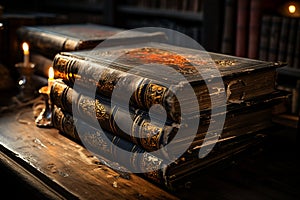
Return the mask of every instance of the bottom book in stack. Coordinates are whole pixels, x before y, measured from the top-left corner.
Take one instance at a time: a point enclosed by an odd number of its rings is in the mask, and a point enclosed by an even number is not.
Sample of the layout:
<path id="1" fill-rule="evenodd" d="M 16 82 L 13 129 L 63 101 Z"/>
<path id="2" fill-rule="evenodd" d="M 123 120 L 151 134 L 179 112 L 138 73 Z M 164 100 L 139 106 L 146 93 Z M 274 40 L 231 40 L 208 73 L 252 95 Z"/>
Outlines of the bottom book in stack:
<path id="1" fill-rule="evenodd" d="M 261 132 L 273 126 L 271 119 L 273 107 L 283 102 L 287 98 L 284 93 L 277 92 L 238 104 L 227 105 L 226 117 L 222 133 L 211 151 L 203 158 L 199 158 L 199 150 L 204 148 L 203 142 L 204 138 L 207 133 L 207 127 L 211 122 L 207 122 L 205 113 L 199 118 L 202 118 L 197 134 L 187 150 L 179 157 L 175 160 L 169 159 L 170 157 L 153 152 L 150 144 L 154 143 L 154 148 L 165 143 L 160 141 L 165 138 L 164 134 L 168 130 L 161 130 L 150 125 L 142 127 L 144 131 L 136 133 L 130 133 L 142 138 L 140 141 L 136 141 L 129 135 L 123 133 L 114 123 L 109 105 L 96 98 L 90 98 L 78 93 L 72 88 L 61 82 L 57 81 L 53 85 L 51 89 L 50 95 L 53 107 L 52 112 L 52 118 L 53 126 L 62 132 L 61 133 L 84 145 L 87 149 L 94 153 L 101 159 L 106 159 L 105 163 L 116 163 L 133 173 L 137 172 L 148 179 L 156 183 L 164 185 L 170 189 L 175 189 L 186 182 L 192 182 L 193 176 L 203 169 L 229 158 L 259 143 L 264 138 Z M 134 120 L 137 116 L 139 122 L 136 126 L 144 126 L 149 119 L 143 114 L 132 115 Z M 176 152 L 176 146 L 180 149 L 180 145 L 185 145 L 185 139 L 183 138 L 179 141 L 175 141 L 175 148 L 169 148 L 167 154 L 170 155 Z M 143 136 L 150 132 L 150 139 L 143 143 Z M 176 129 L 175 126 L 169 125 L 170 129 Z M 98 115 L 100 110 L 105 111 L 100 113 L 102 118 Z M 119 147 L 125 151 L 118 151 Z M 73 100 L 76 106 L 72 105 Z M 111 167 L 115 164 L 109 164 Z M 94 119 L 96 123 L 92 123 Z M 212 142 L 216 141 L 212 138 Z"/>

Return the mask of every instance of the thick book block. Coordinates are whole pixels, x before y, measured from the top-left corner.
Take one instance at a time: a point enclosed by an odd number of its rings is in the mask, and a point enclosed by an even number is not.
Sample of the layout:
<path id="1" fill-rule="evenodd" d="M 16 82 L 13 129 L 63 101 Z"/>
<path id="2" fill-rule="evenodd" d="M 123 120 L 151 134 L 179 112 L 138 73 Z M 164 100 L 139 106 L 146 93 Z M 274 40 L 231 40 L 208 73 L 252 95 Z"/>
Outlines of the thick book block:
<path id="1" fill-rule="evenodd" d="M 240 103 L 258 96 L 268 94 L 275 90 L 275 84 L 276 68 L 283 66 L 281 63 L 269 62 L 214 53 L 200 52 L 193 49 L 186 48 L 160 43 L 147 43 L 137 45 L 107 48 L 90 51 L 84 51 L 64 52 L 56 55 L 53 62 L 56 78 L 60 78 L 72 85 L 77 80 L 75 84 L 88 90 L 92 87 L 96 87 L 96 93 L 104 97 L 111 98 L 113 91 L 117 84 L 125 96 L 128 93 L 132 94 L 132 88 L 135 88 L 131 100 L 132 104 L 147 110 L 154 104 L 161 104 L 166 110 L 169 118 L 177 122 L 182 120 L 182 116 L 198 115 L 197 110 L 204 110 L 211 109 L 211 99 L 214 99 L 214 108 L 224 106 L 231 103 Z M 219 73 L 220 78 L 212 75 L 204 78 L 202 76 L 213 71 L 213 66 Z M 177 73 L 183 75 L 185 80 L 179 83 L 174 77 Z M 187 88 L 191 86 L 196 94 L 187 94 Z M 155 72 L 155 66 L 163 66 L 159 72 Z M 124 100 L 122 94 L 115 97 L 120 101 Z M 168 68 L 173 69 L 172 73 L 162 72 Z M 114 60 L 110 60 L 116 55 L 123 55 Z M 181 95 L 182 97 L 182 103 L 176 98 Z M 197 72 L 196 67 L 200 67 L 201 71 Z M 196 98 L 198 102 L 192 102 L 193 98 Z M 146 69 L 140 66 L 147 64 Z M 182 112 L 180 107 L 186 107 Z M 204 58 L 198 57 L 203 53 Z M 170 83 L 170 87 L 166 86 L 166 83 Z"/>
<path id="2" fill-rule="evenodd" d="M 23 26 L 17 30 L 17 35 L 20 42 L 25 41 L 29 43 L 31 49 L 44 55 L 52 59 L 56 53 L 63 51 L 72 51 L 86 49 L 91 49 L 95 47 L 108 38 L 125 30 L 118 28 L 96 24 L 64 24 L 60 25 L 55 25 L 33 26 Z M 110 39 L 109 45 L 121 45 L 135 43 L 144 41 L 165 41 L 166 37 L 164 33 L 161 32 L 149 33 L 135 31 L 131 31 L 130 34 L 124 35 Z"/>

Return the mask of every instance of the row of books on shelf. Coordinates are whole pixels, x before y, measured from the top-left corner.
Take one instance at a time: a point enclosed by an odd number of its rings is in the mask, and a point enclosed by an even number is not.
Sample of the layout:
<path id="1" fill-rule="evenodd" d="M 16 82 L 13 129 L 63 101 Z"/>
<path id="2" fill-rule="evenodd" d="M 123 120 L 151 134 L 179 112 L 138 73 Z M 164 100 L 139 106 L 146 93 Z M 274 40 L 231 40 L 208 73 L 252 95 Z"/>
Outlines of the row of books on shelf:
<path id="1" fill-rule="evenodd" d="M 59 48 L 50 52 L 49 48 L 57 44 L 52 38 L 57 38 L 57 27 L 52 34 L 50 25 L 46 34 L 39 28 L 22 28 L 19 41 L 28 41 L 32 47 L 39 46 L 38 41 L 43 41 L 42 46 L 35 48 L 38 55 L 48 55 L 55 72 L 56 80 L 51 88 L 50 95 L 52 106 L 52 118 L 53 126 L 66 136 L 80 143 L 98 156 L 119 164 L 133 172 L 141 172 L 142 176 L 158 184 L 164 185 L 169 189 L 175 189 L 187 181 L 192 182 L 195 175 L 203 169 L 239 153 L 260 142 L 264 138 L 262 132 L 273 126 L 272 116 L 275 107 L 284 103 L 287 98 L 286 94 L 275 89 L 276 69 L 284 65 L 280 63 L 256 60 L 208 52 L 202 52 L 209 57 L 199 58 L 199 50 L 169 44 L 163 33 L 128 35 L 124 38 L 116 38 L 117 44 L 95 48 L 88 46 L 76 49 Z M 203 77 L 197 73 L 196 67 L 201 68 L 202 72 L 211 73 L 212 63 L 220 73 L 221 80 L 213 76 Z M 174 78 L 174 72 L 184 75 L 185 80 L 178 84 Z M 164 68 L 157 72 L 157 65 L 173 68 L 172 73 L 164 73 Z M 109 37 L 104 32 L 113 30 L 98 26 L 100 36 Z M 195 93 L 195 100 L 192 94 L 186 93 L 190 85 Z M 58 42 L 64 38 L 71 38 L 65 33 L 60 35 Z M 129 38 L 145 38 L 147 42 L 136 39 L 134 44 Z M 158 104 L 165 110 L 151 108 Z M 83 43 L 74 40 L 69 44 Z M 196 126 L 190 125 L 191 121 L 196 122 Z M 147 68 L 139 67 L 147 63 Z M 115 94 L 117 87 L 120 94 Z M 129 99 L 124 98 L 131 93 Z M 153 37 L 153 42 L 147 41 Z M 32 39 L 38 35 L 39 39 Z M 98 44 L 103 40 L 96 40 Z M 170 87 L 166 86 L 169 80 Z M 82 30 L 84 26 L 78 25 Z M 91 33 L 84 30 L 85 34 Z"/>
<path id="2" fill-rule="evenodd" d="M 268 9 L 270 1 L 250 0 L 226 0 L 225 4 L 224 23 L 221 48 L 222 53 L 267 61 L 278 62 L 278 61 L 287 62 L 290 67 L 299 68 L 300 48 L 300 19 L 295 17 L 289 17 L 277 12 L 268 13 L 264 11 Z M 274 5 L 280 6 L 280 4 L 278 3 Z"/>
<path id="3" fill-rule="evenodd" d="M 226 0 L 224 3 L 224 23 L 222 37 L 221 48 L 221 52 L 226 54 L 257 59 L 258 57 L 259 34 L 260 28 L 260 22 L 262 13 L 263 3 L 265 1 L 257 0 Z"/>
<path id="4" fill-rule="evenodd" d="M 185 12 L 186 11 L 194 12 L 198 12 L 201 11 L 202 7 L 202 0 L 154 0 L 150 1 L 146 0 L 129 0 L 124 2 L 128 4 L 127 5 L 140 7 L 141 8 L 160 9 L 167 9 Z"/>
<path id="5" fill-rule="evenodd" d="M 259 52 L 259 59 L 263 60 L 274 61 L 278 61 L 287 62 L 289 67 L 300 68 L 300 18 L 292 18 L 280 16 L 272 15 L 265 15 L 262 17 L 261 30 Z"/>
<path id="6" fill-rule="evenodd" d="M 300 18 L 289 17 L 276 15 L 271 15 L 267 14 L 262 16 L 260 39 L 259 51 L 259 59 L 263 60 L 272 61 L 279 61 L 287 63 L 287 66 L 278 70 L 277 84 L 277 88 L 291 93 L 291 99 L 289 104 L 287 113 L 292 114 L 291 119 L 299 115 L 299 82 L 299 76 L 296 75 L 299 73 L 300 65 Z M 283 118 L 281 118 L 279 123 L 287 124 Z M 297 125 L 292 126 L 297 128 Z M 296 120 L 290 120 L 291 122 Z"/>
<path id="7" fill-rule="evenodd" d="M 146 19 L 142 19 L 128 18 L 126 22 L 126 27 L 130 28 L 143 27 L 159 27 L 177 31 L 190 37 L 201 44 L 202 36 L 202 26 L 198 24 L 191 24 L 187 25 L 182 22 L 176 22 L 166 18 L 159 18 L 153 19 L 150 21 Z"/>

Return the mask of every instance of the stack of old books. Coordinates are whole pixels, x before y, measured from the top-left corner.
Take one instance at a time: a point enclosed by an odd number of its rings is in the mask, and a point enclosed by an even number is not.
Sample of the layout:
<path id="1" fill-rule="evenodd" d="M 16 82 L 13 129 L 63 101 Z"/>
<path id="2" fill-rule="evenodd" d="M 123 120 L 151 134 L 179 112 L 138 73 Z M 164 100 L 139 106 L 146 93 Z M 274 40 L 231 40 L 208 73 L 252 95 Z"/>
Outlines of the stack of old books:
<path id="1" fill-rule="evenodd" d="M 79 142 L 92 152 L 113 163 L 117 163 L 134 173 L 140 173 L 153 181 L 174 189 L 186 181 L 192 181 L 192 176 L 202 169 L 249 148 L 260 141 L 263 131 L 273 126 L 271 119 L 273 107 L 285 101 L 286 96 L 275 90 L 276 70 L 281 64 L 200 51 L 162 43 L 151 42 L 137 44 L 68 52 L 61 52 L 54 57 L 53 64 L 56 80 L 51 88 L 52 118 L 53 126 L 61 131 L 61 133 Z"/>

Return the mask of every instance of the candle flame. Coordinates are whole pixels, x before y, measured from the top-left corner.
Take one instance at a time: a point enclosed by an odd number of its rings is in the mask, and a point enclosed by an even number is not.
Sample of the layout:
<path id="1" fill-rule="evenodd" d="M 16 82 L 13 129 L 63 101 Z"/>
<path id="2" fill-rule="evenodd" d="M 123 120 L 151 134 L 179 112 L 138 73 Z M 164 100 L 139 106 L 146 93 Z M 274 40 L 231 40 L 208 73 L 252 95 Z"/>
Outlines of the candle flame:
<path id="1" fill-rule="evenodd" d="M 290 5 L 289 5 L 288 9 L 291 14 L 295 13 L 296 11 L 296 6 L 292 4 Z"/>
<path id="2" fill-rule="evenodd" d="M 29 50 L 29 46 L 25 41 L 22 45 L 23 51 L 28 52 Z"/>
<path id="3" fill-rule="evenodd" d="M 52 66 L 50 67 L 49 68 L 48 74 L 49 78 L 50 79 L 54 79 L 54 70 Z"/>

